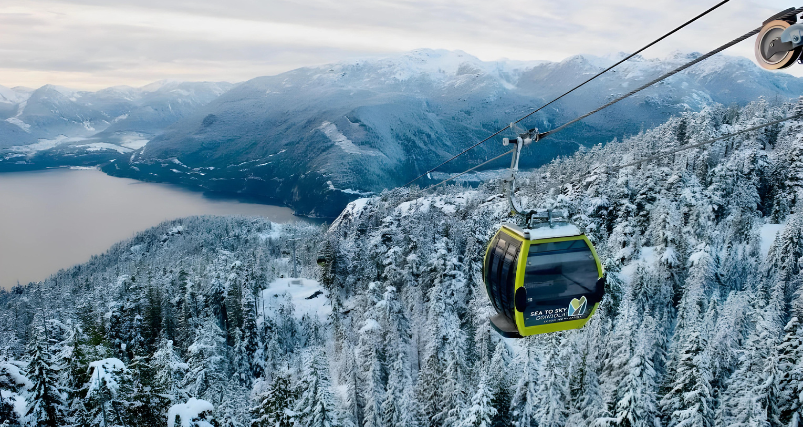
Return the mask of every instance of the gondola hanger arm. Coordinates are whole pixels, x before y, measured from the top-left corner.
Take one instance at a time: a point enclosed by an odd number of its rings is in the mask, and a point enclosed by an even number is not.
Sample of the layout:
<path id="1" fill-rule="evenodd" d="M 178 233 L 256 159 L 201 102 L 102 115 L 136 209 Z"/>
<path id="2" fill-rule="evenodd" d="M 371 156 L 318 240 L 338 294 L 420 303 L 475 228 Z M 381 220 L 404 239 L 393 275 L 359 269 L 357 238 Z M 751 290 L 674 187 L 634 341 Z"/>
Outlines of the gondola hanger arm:
<path id="1" fill-rule="evenodd" d="M 512 143 L 517 146 L 512 150 L 513 155 L 512 157 L 509 177 L 505 180 L 507 185 L 507 196 L 512 214 L 525 217 L 529 223 L 530 217 L 535 213 L 532 210 L 525 213 L 517 204 L 515 198 L 515 181 L 519 167 L 519 160 L 523 146 L 528 145 L 533 142 L 538 140 L 539 136 L 537 128 L 534 128 L 520 134 L 515 139 L 503 138 L 503 147 Z M 515 123 L 511 123 L 510 128 L 515 130 Z"/>

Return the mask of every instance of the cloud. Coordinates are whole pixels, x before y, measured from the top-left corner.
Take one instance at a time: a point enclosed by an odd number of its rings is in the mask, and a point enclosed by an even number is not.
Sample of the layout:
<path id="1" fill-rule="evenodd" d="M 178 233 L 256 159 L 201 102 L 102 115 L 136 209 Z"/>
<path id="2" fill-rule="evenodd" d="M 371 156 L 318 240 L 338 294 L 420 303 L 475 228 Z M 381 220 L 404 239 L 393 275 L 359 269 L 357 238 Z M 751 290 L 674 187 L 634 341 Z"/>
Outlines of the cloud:
<path id="1" fill-rule="evenodd" d="M 558 60 L 580 53 L 600 55 L 632 51 L 709 7 L 690 0 L 625 1 L 621 0 L 556 2 L 551 0 L 453 1 L 436 0 L 422 1 L 342 0 L 274 1 L 230 0 L 226 2 L 143 0 L 80 1 L 0 0 L 0 84 L 37 87 L 49 82 L 88 90 L 119 84 L 138 86 L 160 78 L 240 81 L 308 65 L 317 65 L 360 57 L 383 55 L 420 48 L 459 49 L 483 59 Z M 760 25 L 762 20 L 787 6 L 779 0 L 757 2 L 731 2 L 647 52 L 647 56 L 662 57 L 675 50 L 705 52 Z M 752 39 L 733 48 L 727 52 L 752 58 Z"/>

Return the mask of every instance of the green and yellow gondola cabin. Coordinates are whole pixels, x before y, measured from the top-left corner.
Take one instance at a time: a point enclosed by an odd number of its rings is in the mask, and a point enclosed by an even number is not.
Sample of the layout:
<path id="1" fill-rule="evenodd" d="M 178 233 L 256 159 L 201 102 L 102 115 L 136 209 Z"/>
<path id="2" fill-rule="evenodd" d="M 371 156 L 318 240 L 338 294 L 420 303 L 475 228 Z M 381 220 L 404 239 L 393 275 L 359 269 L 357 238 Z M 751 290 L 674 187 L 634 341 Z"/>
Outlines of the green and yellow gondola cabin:
<path id="1" fill-rule="evenodd" d="M 497 313 L 490 319 L 493 326 L 503 337 L 518 338 L 531 335 L 581 328 L 595 312 L 604 294 L 605 281 L 603 268 L 594 247 L 585 235 L 573 224 L 564 223 L 525 230 L 510 224 L 504 224 L 491 240 L 486 251 L 483 266 L 483 277 L 489 298 Z"/>

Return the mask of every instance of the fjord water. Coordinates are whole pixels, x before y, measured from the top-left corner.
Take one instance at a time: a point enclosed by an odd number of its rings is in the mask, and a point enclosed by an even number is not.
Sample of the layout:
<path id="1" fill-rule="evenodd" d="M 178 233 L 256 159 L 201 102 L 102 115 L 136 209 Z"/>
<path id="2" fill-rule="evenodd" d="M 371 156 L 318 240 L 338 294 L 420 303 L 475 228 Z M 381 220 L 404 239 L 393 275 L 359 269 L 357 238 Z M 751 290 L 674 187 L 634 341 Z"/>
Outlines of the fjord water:
<path id="1" fill-rule="evenodd" d="M 95 169 L 87 170 L 58 169 L 54 170 L 0 174 L 0 288 L 9 288 L 16 283 L 25 284 L 31 281 L 43 280 L 60 269 L 87 261 L 91 255 L 103 253 L 113 244 L 166 220 L 193 215 L 233 215 L 263 216 L 274 222 L 284 223 L 298 221 L 289 208 L 255 203 L 243 203 L 236 200 L 208 198 L 202 194 L 167 185 L 141 182 L 129 179 L 111 177 Z"/>

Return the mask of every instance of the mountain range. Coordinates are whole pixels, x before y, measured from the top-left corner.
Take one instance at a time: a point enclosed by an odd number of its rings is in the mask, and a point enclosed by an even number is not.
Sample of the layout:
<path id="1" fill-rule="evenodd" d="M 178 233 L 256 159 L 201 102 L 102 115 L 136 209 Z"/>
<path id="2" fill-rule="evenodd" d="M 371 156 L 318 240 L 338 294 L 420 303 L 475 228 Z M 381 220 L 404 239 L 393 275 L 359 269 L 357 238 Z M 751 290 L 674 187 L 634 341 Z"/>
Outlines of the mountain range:
<path id="1" fill-rule="evenodd" d="M 238 84 L 165 82 L 140 88 L 115 87 L 92 93 L 47 86 L 36 90 L 0 88 L 0 171 L 68 164 L 101 164 L 105 173 L 144 180 L 176 183 L 213 192 L 255 197 L 293 207 L 298 214 L 334 218 L 351 199 L 399 186 L 607 67 L 621 57 L 574 56 L 559 62 L 482 61 L 461 51 L 418 50 L 387 58 L 354 61 L 290 71 L 274 76 L 260 77 Z M 713 57 L 557 134 L 523 155 L 522 167 L 533 167 L 586 147 L 637 133 L 685 112 L 699 111 L 710 104 L 743 105 L 760 97 L 784 101 L 803 92 L 803 79 L 762 70 L 743 57 Z M 557 103 L 520 123 L 548 131 L 698 56 L 676 52 L 665 59 L 634 58 Z M 499 141 L 492 140 L 445 168 L 455 172 L 502 152 Z"/>

